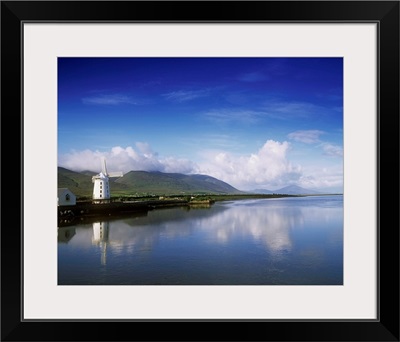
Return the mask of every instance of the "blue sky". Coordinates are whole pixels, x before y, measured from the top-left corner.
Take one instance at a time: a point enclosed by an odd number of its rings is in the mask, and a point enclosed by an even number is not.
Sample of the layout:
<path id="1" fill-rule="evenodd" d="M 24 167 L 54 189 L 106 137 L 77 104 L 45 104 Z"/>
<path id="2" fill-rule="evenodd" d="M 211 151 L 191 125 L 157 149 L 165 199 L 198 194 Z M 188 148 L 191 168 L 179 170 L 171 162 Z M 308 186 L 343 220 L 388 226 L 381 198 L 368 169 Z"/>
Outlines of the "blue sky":
<path id="1" fill-rule="evenodd" d="M 77 171 L 84 170 L 100 171 L 100 157 L 105 155 L 109 170 L 126 172 L 133 170 L 210 174 L 242 190 L 265 188 L 272 190 L 292 184 L 319 190 L 342 191 L 343 183 L 343 60 L 338 58 L 228 58 L 58 58 L 58 165 Z"/>

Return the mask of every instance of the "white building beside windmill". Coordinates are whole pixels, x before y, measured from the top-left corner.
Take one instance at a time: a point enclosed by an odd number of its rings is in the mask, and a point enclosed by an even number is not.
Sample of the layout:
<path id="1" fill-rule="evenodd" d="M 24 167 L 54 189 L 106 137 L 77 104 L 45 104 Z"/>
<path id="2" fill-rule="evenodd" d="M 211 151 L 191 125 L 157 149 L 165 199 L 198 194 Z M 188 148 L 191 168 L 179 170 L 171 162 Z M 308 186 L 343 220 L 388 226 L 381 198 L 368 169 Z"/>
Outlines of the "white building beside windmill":
<path id="1" fill-rule="evenodd" d="M 67 188 L 58 188 L 58 206 L 72 206 L 76 205 L 76 196 Z"/>
<path id="2" fill-rule="evenodd" d="M 93 192 L 93 199 L 95 203 L 108 202 L 111 196 L 110 195 L 109 178 L 118 177 L 122 177 L 124 173 L 120 172 L 112 172 L 108 173 L 107 171 L 105 158 L 102 156 L 102 171 L 98 174 L 92 177 L 92 182 L 94 183 Z"/>

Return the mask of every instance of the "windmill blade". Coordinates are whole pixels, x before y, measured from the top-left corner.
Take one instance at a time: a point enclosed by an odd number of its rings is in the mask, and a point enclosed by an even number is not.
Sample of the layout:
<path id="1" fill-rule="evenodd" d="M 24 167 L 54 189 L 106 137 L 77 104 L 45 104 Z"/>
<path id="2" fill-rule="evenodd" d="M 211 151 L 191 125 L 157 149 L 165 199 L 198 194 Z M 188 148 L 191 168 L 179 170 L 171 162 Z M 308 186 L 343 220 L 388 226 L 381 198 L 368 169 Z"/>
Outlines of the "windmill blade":
<path id="1" fill-rule="evenodd" d="M 106 162 L 105 157 L 103 157 L 101 158 L 102 162 L 102 173 L 105 175 L 107 175 Z"/>
<path id="2" fill-rule="evenodd" d="M 108 177 L 112 178 L 115 177 L 123 177 L 123 173 L 120 171 L 118 172 L 110 172 L 108 175 Z"/>

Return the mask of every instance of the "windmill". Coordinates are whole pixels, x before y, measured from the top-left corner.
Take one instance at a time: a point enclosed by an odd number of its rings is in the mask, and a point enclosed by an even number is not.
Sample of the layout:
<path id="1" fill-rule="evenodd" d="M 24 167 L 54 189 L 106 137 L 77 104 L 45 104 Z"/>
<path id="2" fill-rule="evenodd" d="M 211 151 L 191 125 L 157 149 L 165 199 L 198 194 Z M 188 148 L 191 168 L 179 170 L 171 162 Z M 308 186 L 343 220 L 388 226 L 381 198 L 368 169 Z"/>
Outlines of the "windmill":
<path id="1" fill-rule="evenodd" d="M 92 182 L 94 183 L 93 192 L 93 199 L 96 203 L 107 202 L 110 200 L 109 178 L 118 177 L 122 177 L 124 173 L 120 172 L 112 172 L 108 173 L 107 171 L 105 158 L 102 156 L 102 171 L 98 174 L 92 177 Z"/>

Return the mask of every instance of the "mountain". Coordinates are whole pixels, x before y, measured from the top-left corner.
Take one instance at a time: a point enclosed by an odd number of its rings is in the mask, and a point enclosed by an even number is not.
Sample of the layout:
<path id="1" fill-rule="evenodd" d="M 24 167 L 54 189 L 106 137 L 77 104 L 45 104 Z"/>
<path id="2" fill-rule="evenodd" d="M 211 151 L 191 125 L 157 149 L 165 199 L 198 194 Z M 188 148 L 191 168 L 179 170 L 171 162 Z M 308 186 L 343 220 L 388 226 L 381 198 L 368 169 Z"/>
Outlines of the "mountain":
<path id="1" fill-rule="evenodd" d="M 98 172 L 94 172 L 89 170 L 86 170 L 82 171 L 79 173 L 90 176 L 94 176 L 94 175 L 98 174 Z"/>
<path id="2" fill-rule="evenodd" d="M 243 192 L 220 180 L 206 175 L 188 175 L 176 173 L 148 172 L 144 171 L 130 171 L 120 178 L 110 178 L 110 189 L 112 196 L 126 196 L 140 194 L 168 195 L 189 194 L 239 194 Z M 69 188 L 73 193 L 79 197 L 89 197 L 92 195 L 93 187 L 91 176 L 96 174 L 90 171 L 76 172 L 58 166 L 58 188 Z"/>
<path id="3" fill-rule="evenodd" d="M 176 173 L 149 172 L 143 171 L 130 171 L 122 177 L 117 179 L 115 183 L 128 185 L 133 190 L 138 193 L 171 194 L 182 194 L 207 193 L 230 194 L 242 193 L 242 192 L 228 184 L 215 178 L 205 175 L 188 175 Z"/>
<path id="4" fill-rule="evenodd" d="M 313 190 L 306 189 L 296 185 L 291 185 L 277 190 L 272 191 L 275 193 L 281 194 L 298 195 L 304 195 L 319 194 L 321 193 Z"/>
<path id="5" fill-rule="evenodd" d="M 252 191 L 251 192 L 251 193 L 264 194 L 278 194 L 299 195 L 303 195 L 320 194 L 319 192 L 312 190 L 306 189 L 296 185 L 291 185 L 283 188 L 271 191 L 272 190 L 262 189 L 256 189 Z"/>
<path id="6" fill-rule="evenodd" d="M 60 167 L 58 167 L 58 188 L 67 188 L 71 190 L 76 196 L 85 196 L 90 195 L 91 191 L 87 190 L 94 185 L 92 185 L 91 177 L 83 174 L 79 173 Z"/>
<path id="7" fill-rule="evenodd" d="M 272 194 L 275 192 L 265 189 L 256 189 L 248 192 L 251 192 L 249 193 L 264 194 Z"/>

